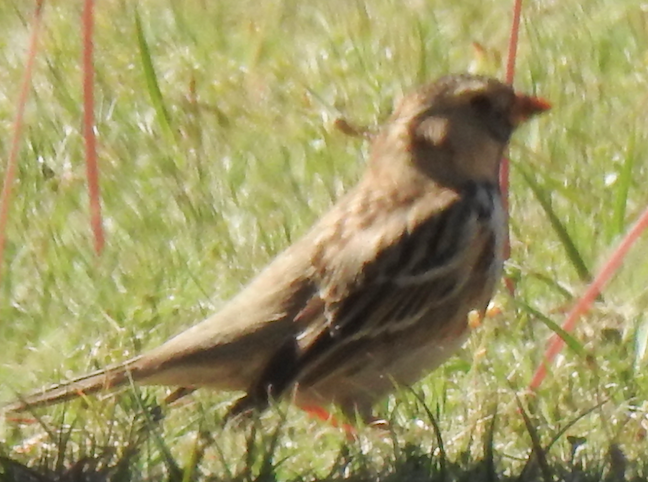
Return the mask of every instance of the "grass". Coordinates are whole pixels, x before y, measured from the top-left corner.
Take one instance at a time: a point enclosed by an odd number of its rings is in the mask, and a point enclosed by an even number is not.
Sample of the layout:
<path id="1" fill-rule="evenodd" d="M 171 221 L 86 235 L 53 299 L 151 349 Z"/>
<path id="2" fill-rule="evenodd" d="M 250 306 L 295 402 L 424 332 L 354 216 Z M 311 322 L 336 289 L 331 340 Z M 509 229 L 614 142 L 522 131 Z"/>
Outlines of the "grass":
<path id="1" fill-rule="evenodd" d="M 479 64 L 480 72 L 502 76 L 509 21 L 509 0 L 417 1 L 252 2 L 144 1 L 136 3 L 115 0 L 96 4 L 96 104 L 102 191 L 107 243 L 100 260 L 92 253 L 81 139 L 80 2 L 49 2 L 45 9 L 43 38 L 26 125 L 0 289 L 0 332 L 3 354 L 0 364 L 0 401 L 153 347 L 218 308 L 275 255 L 300 235 L 360 174 L 367 150 L 365 141 L 344 136 L 333 125 L 340 115 L 359 125 L 377 126 L 385 119 L 399 94 L 422 82 Z M 648 167 L 641 154 L 648 151 L 644 114 L 646 110 L 646 11 L 638 1 L 525 2 L 516 86 L 550 99 L 555 109 L 517 133 L 512 146 L 512 257 L 506 271 L 518 281 L 515 301 L 502 292 L 496 298 L 504 311 L 475 331 L 464 350 L 418 386 L 383 401 L 377 409 L 393 424 L 390 433 L 361 428 L 357 442 L 282 403 L 248 427 L 221 427 L 220 419 L 233 395 L 203 392 L 154 419 L 162 389 L 40 411 L 38 423 L 0 422 L 0 472 L 5 480 L 546 480 L 550 477 L 568 480 L 645 480 L 648 420 L 646 365 L 646 241 L 641 242 L 582 325 L 535 397 L 523 394 L 554 324 L 562 322 L 563 313 L 622 234 L 648 202 L 643 186 Z M 29 2 L 11 0 L 0 3 L 0 152 L 6 153 L 28 33 Z M 485 57 L 477 57 L 471 42 L 485 46 Z"/>

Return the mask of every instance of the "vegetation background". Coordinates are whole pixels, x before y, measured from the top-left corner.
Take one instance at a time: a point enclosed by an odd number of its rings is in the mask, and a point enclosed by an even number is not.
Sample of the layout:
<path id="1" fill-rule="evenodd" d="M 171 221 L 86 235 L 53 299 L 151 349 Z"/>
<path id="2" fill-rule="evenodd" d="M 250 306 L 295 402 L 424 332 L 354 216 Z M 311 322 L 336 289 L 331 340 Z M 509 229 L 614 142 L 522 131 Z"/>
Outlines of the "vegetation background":
<path id="1" fill-rule="evenodd" d="M 80 2 L 49 1 L 45 6 L 42 39 L 22 142 L 20 166 L 0 283 L 0 400 L 126 358 L 156 345 L 217 309 L 276 254 L 293 241 L 357 179 L 367 156 L 367 142 L 343 135 L 334 125 L 338 117 L 373 128 L 385 120 L 400 93 L 445 74 L 469 70 L 502 77 L 510 22 L 511 0 L 249 1 L 108 0 L 96 3 L 96 105 L 102 191 L 107 243 L 101 258 L 94 256 L 89 225 L 82 134 Z M 637 0 L 541 1 L 525 2 L 515 86 L 550 99 L 555 109 L 518 132 L 512 145 L 512 256 L 506 271 L 516 283 L 515 298 L 502 291 L 495 301 L 502 311 L 477 328 L 462 352 L 419 385 L 389 398 L 377 408 L 392 424 L 387 432 L 362 427 L 355 439 L 282 403 L 249 427 L 221 427 L 220 420 L 234 395 L 202 392 L 163 412 L 155 405 L 165 392 L 156 388 L 104 400 L 90 399 L 0 422 L 0 478 L 7 480 L 548 480 L 645 480 L 648 420 L 646 244 L 641 243 L 582 324 L 535 396 L 524 393 L 547 340 L 589 277 L 648 202 L 646 150 L 648 4 Z M 33 2 L 4 0 L 0 5 L 0 152 L 6 154 L 27 45 Z M 162 98 L 156 98 L 152 79 L 156 78 Z M 145 74 L 149 60 L 156 74 Z"/>

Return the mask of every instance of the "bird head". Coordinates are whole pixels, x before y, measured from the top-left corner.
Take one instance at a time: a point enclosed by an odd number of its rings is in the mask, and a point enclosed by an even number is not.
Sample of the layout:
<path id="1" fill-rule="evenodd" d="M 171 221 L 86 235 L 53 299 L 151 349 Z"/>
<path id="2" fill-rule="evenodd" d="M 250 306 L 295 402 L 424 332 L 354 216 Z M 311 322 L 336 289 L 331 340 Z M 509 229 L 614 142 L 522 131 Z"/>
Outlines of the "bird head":
<path id="1" fill-rule="evenodd" d="M 405 160 L 418 171 L 424 173 L 438 183 L 452 186 L 472 181 L 484 181 L 497 184 L 500 160 L 513 131 L 526 120 L 549 109 L 549 103 L 539 98 L 515 92 L 511 86 L 492 78 L 469 75 L 456 75 L 445 77 L 416 91 L 402 99 L 377 144 L 378 149 L 391 144 L 407 155 L 397 157 Z M 383 164 L 383 160 L 377 159 L 376 164 Z M 396 158 L 393 151 L 389 157 Z"/>

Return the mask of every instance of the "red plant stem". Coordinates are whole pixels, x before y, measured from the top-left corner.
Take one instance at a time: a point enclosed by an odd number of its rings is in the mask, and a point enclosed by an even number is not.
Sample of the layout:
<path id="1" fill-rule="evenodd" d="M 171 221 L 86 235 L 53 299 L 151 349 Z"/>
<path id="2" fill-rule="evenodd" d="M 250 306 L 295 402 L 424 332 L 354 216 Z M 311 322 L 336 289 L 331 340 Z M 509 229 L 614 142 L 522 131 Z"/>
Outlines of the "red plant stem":
<path id="1" fill-rule="evenodd" d="M 605 285 L 620 266 L 627 253 L 634 243 L 648 226 L 648 207 L 623 239 L 582 296 L 570 312 L 562 327 L 567 332 L 573 330 L 578 318 L 588 310 Z M 564 346 L 564 341 L 558 335 L 554 334 L 545 353 L 542 364 L 538 367 L 530 384 L 529 389 L 536 391 L 546 376 L 548 366 Z"/>
<path id="2" fill-rule="evenodd" d="M 94 0 L 85 0 L 83 15 L 83 63 L 84 77 L 83 82 L 84 104 L 84 136 L 86 144 L 86 167 L 88 184 L 91 225 L 94 236 L 94 246 L 97 254 L 101 253 L 105 244 L 105 240 L 102 222 L 100 189 L 99 184 L 99 174 L 97 164 L 97 155 L 94 110 L 94 79 L 93 56 L 93 12 Z"/>
<path id="3" fill-rule="evenodd" d="M 522 4 L 522 0 L 514 0 L 513 11 L 508 49 L 508 54 L 506 70 L 506 82 L 512 85 L 515 75 L 515 70 L 521 13 Z M 508 215 L 509 209 L 509 191 L 510 163 L 508 158 L 504 157 L 501 163 L 499 175 L 500 187 L 502 199 L 502 203 L 505 211 Z M 507 233 L 503 251 L 504 260 L 509 259 L 511 251 L 510 244 L 510 236 L 508 232 Z M 513 282 L 509 279 L 504 280 L 509 291 L 513 294 L 514 290 Z"/>
<path id="4" fill-rule="evenodd" d="M 31 34 L 25 68 L 22 80 L 18 99 L 16 116 L 13 124 L 14 128 L 11 141 L 11 145 L 6 172 L 0 197 L 0 266 L 3 266 L 4 254 L 4 250 L 6 243 L 6 238 L 7 224 L 9 215 L 12 191 L 13 184 L 16 176 L 18 157 L 20 146 L 20 142 L 24 120 L 24 113 L 28 95 L 30 90 L 33 67 L 38 47 L 38 43 L 44 0 L 37 0 L 31 27 Z"/>
<path id="5" fill-rule="evenodd" d="M 515 75 L 515 70 L 519 32 L 520 20 L 521 16 L 522 0 L 514 0 L 513 13 L 508 50 L 508 55 L 506 71 L 506 82 L 512 85 Z"/>

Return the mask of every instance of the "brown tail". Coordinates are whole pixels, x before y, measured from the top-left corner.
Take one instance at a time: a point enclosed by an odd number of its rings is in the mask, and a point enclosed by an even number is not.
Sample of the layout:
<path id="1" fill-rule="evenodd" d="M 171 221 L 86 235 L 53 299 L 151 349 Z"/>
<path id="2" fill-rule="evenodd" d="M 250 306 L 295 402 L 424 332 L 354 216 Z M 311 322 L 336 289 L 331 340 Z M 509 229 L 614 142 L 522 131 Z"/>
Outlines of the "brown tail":
<path id="1" fill-rule="evenodd" d="M 131 372 L 131 368 L 141 357 L 136 357 L 121 364 L 106 368 L 57 385 L 52 386 L 42 391 L 22 396 L 15 401 L 3 407 L 4 411 L 19 412 L 34 408 L 56 404 L 81 396 L 109 390 L 127 384 L 132 379 L 136 378 Z"/>

